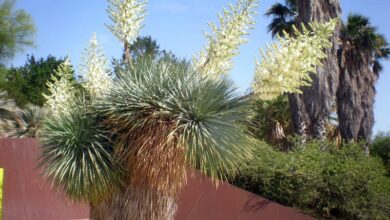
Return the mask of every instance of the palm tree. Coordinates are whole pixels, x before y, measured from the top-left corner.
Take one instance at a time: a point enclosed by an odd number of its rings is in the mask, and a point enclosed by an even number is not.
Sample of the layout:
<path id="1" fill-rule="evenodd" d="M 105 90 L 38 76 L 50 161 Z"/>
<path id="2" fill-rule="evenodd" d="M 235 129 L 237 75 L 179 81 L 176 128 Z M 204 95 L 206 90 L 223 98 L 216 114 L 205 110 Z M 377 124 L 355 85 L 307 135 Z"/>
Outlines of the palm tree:
<path id="1" fill-rule="evenodd" d="M 293 125 L 295 132 L 303 136 L 308 135 L 317 138 L 324 139 L 326 135 L 326 126 L 328 117 L 331 111 L 332 106 L 335 101 L 335 95 L 338 83 L 337 41 L 338 35 L 338 28 L 336 28 L 335 33 L 331 40 L 333 44 L 332 48 L 326 50 L 327 58 L 323 62 L 323 66 L 317 68 L 317 74 L 312 75 L 312 86 L 302 88 L 303 94 L 289 94 L 289 100 L 292 117 Z M 341 12 L 340 5 L 338 0 L 331 1 L 327 0 L 286 0 L 284 5 L 279 3 L 274 4 L 266 13 L 267 16 L 273 16 L 273 19 L 268 28 L 274 37 L 277 34 L 283 36 L 283 30 L 291 34 L 293 24 L 307 24 L 312 21 L 325 22 L 338 17 Z"/>
<path id="2" fill-rule="evenodd" d="M 272 21 L 271 22 L 268 26 L 268 31 L 271 32 L 272 36 L 274 37 L 277 35 L 284 36 L 283 32 L 285 31 L 286 32 L 290 34 L 293 33 L 293 25 L 295 24 L 295 20 L 297 15 L 297 9 L 294 0 L 285 0 L 285 4 L 280 3 L 276 3 L 271 6 L 265 14 L 268 17 L 272 17 Z"/>
<path id="3" fill-rule="evenodd" d="M 375 99 L 375 84 L 382 69 L 381 60 L 389 57 L 390 53 L 389 45 L 383 35 L 379 34 L 374 26 L 371 25 L 368 18 L 357 14 L 352 14 L 348 16 L 347 22 L 342 25 L 340 37 L 341 45 L 339 52 L 340 80 L 340 85 L 337 92 L 338 113 L 338 117 L 341 135 L 343 139 L 348 141 L 353 140 L 364 140 L 369 141 L 370 139 L 374 122 L 373 107 Z"/>
<path id="4" fill-rule="evenodd" d="M 154 60 L 149 58 L 140 60 L 131 67 L 120 69 L 107 96 L 91 102 L 86 99 L 77 99 L 70 110 L 52 118 L 45 119 L 44 128 L 41 136 L 42 144 L 41 164 L 44 168 L 44 174 L 53 180 L 54 185 L 64 190 L 67 195 L 76 201 L 83 200 L 91 203 L 91 219 L 172 219 L 175 212 L 177 193 L 186 182 L 187 168 L 196 169 L 214 179 L 224 179 L 235 173 L 244 161 L 251 157 L 251 139 L 240 126 L 247 117 L 247 102 L 236 93 L 231 81 L 223 77 L 216 79 L 205 76 L 196 71 L 189 63 L 174 59 Z"/>

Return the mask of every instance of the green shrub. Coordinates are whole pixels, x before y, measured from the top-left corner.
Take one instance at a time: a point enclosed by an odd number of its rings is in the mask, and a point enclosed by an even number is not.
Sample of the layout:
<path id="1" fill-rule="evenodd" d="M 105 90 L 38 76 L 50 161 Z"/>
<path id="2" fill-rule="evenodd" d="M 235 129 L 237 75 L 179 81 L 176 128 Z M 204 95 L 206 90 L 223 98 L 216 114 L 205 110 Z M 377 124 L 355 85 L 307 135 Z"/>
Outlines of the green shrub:
<path id="1" fill-rule="evenodd" d="M 310 142 L 306 148 L 300 149 L 287 153 L 279 152 L 264 144 L 259 144 L 255 158 L 241 174 L 233 181 L 235 185 L 285 205 L 299 208 L 308 213 L 321 218 L 356 219 L 390 219 L 390 179 L 385 176 L 386 171 L 381 163 L 377 158 L 365 156 L 358 144 L 350 144 L 339 150 L 330 145 L 323 151 L 317 142 Z"/>
<path id="2" fill-rule="evenodd" d="M 371 153 L 373 156 L 377 156 L 381 158 L 385 166 L 389 176 L 390 174 L 390 133 L 379 133 L 374 139 L 372 143 L 372 146 Z"/>

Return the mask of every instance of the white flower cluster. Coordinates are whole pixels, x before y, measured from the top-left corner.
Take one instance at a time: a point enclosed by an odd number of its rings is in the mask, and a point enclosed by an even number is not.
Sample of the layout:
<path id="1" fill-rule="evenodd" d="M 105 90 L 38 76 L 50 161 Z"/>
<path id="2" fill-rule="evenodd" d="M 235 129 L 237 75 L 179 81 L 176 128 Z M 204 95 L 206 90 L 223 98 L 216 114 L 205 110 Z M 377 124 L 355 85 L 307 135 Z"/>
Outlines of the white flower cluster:
<path id="1" fill-rule="evenodd" d="M 49 89 L 50 94 L 43 94 L 46 100 L 47 100 L 45 104 L 54 116 L 55 115 L 61 112 L 67 112 L 69 105 L 72 101 L 74 99 L 75 93 L 74 83 L 72 82 L 73 78 L 73 70 L 69 58 L 66 58 L 64 62 L 58 66 L 58 67 L 54 72 L 51 77 L 51 81 L 46 82 Z"/>
<path id="2" fill-rule="evenodd" d="M 145 9 L 146 5 L 146 1 L 128 0 L 108 0 L 109 4 L 107 11 L 109 14 L 110 18 L 113 22 L 113 24 L 107 26 L 117 38 L 123 43 L 132 44 L 133 42 L 139 34 L 140 29 L 143 27 L 142 23 L 146 15 L 146 11 Z"/>
<path id="3" fill-rule="evenodd" d="M 82 57 L 83 62 L 80 67 L 80 71 L 85 77 L 85 82 L 82 84 L 91 95 L 93 97 L 101 97 L 105 95 L 111 87 L 112 83 L 112 79 L 109 74 L 111 73 L 107 67 L 107 60 L 104 54 L 102 48 L 98 44 L 96 38 L 96 34 L 94 34 L 91 39 L 88 46 L 85 50 Z"/>
<path id="4" fill-rule="evenodd" d="M 300 89 L 303 86 L 310 86 L 312 81 L 310 73 L 316 73 L 316 67 L 321 64 L 321 60 L 327 56 L 323 50 L 332 46 L 330 40 L 338 21 L 335 19 L 323 24 L 315 22 L 309 24 L 309 28 L 302 26 L 302 32 L 294 27 L 294 33 L 291 35 L 284 33 L 285 38 L 278 37 L 279 42 L 268 45 L 266 51 L 261 50 L 261 61 L 256 61 L 255 77 L 253 85 L 254 92 L 262 99 L 267 100 L 275 98 L 284 93 L 303 93 Z"/>
<path id="5" fill-rule="evenodd" d="M 212 30 L 213 34 L 205 34 L 208 42 L 207 45 L 193 60 L 194 65 L 197 70 L 205 74 L 217 76 L 228 73 L 233 65 L 232 58 L 239 53 L 238 47 L 248 41 L 243 36 L 247 35 L 249 28 L 250 30 L 255 22 L 253 17 L 256 13 L 255 10 L 258 5 L 258 0 L 240 0 L 234 5 L 229 5 L 230 10 L 224 9 L 222 14 L 218 14 L 220 27 L 213 23 L 208 24 Z"/>

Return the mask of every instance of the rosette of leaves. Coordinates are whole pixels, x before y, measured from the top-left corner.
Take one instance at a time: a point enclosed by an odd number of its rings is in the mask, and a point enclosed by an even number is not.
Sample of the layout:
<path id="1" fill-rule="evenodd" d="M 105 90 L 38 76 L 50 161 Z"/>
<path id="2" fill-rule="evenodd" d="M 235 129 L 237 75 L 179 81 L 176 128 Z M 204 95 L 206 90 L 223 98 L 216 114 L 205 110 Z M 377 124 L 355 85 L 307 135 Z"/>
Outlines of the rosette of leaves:
<path id="1" fill-rule="evenodd" d="M 172 207 L 179 190 L 186 182 L 186 171 L 189 167 L 197 169 L 214 179 L 224 179 L 237 171 L 243 161 L 251 157 L 250 139 L 240 124 L 247 116 L 247 103 L 235 89 L 231 81 L 224 77 L 217 78 L 206 76 L 193 69 L 190 64 L 184 61 L 166 59 L 161 61 L 143 59 L 130 69 L 123 69 L 117 73 L 118 77 L 114 81 L 111 91 L 96 104 L 97 112 L 105 117 L 104 124 L 117 136 L 114 153 L 117 157 L 122 159 L 129 177 L 127 183 L 133 192 L 126 191 L 117 196 L 132 198 L 130 204 L 138 209 L 138 213 L 128 213 L 129 219 L 159 219 L 168 216 L 167 210 Z"/>
<path id="2" fill-rule="evenodd" d="M 112 155 L 112 144 L 105 130 L 99 123 L 99 117 L 93 113 L 89 104 L 90 101 L 84 98 L 76 98 L 68 105 L 69 109 L 65 112 L 59 112 L 55 116 L 51 116 L 44 119 L 42 126 L 42 131 L 40 137 L 41 144 L 40 165 L 43 169 L 43 175 L 51 180 L 54 187 L 64 191 L 68 197 L 76 201 L 85 201 L 94 204 L 105 199 L 114 192 L 118 190 L 122 184 L 120 176 L 120 165 L 115 162 Z"/>

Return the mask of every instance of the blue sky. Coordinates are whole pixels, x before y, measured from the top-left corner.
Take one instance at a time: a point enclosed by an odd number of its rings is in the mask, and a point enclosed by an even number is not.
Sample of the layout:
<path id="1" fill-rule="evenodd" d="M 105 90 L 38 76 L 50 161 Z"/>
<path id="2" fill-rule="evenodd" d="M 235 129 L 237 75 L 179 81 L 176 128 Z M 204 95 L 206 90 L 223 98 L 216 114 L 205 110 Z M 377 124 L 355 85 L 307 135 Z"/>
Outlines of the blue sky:
<path id="1" fill-rule="evenodd" d="M 107 4 L 105 0 L 17 0 L 16 8 L 22 8 L 31 14 L 37 27 L 37 33 L 35 37 L 36 46 L 17 55 L 8 65 L 19 66 L 25 63 L 26 54 L 33 54 L 37 57 L 45 57 L 50 54 L 59 57 L 69 55 L 76 69 L 80 62 L 80 56 L 92 34 L 96 32 L 98 40 L 104 48 L 108 57 L 119 57 L 121 53 L 121 46 L 104 25 L 110 22 L 105 11 Z M 217 20 L 216 14 L 229 3 L 233 4 L 234 0 L 149 0 L 147 9 L 148 15 L 145 21 L 145 26 L 140 35 L 151 35 L 160 44 L 161 48 L 170 50 L 179 56 L 189 58 L 203 47 L 205 42 L 202 31 L 208 31 L 207 22 Z M 249 42 L 240 48 L 240 55 L 235 58 L 235 67 L 232 71 L 231 75 L 237 86 L 243 91 L 250 87 L 253 77 L 254 61 L 259 49 L 272 40 L 266 29 L 269 19 L 262 15 L 276 0 L 261 0 L 259 6 L 256 26 L 248 37 Z M 344 18 L 351 12 L 362 14 L 369 17 L 374 25 L 390 40 L 390 12 L 390 0 L 341 0 Z M 374 132 L 390 130 L 390 79 L 390 62 L 386 61 L 384 65 L 384 70 L 377 85 L 377 93 L 375 108 L 376 123 L 374 128 Z"/>

